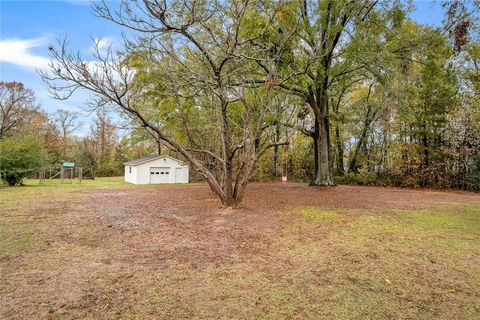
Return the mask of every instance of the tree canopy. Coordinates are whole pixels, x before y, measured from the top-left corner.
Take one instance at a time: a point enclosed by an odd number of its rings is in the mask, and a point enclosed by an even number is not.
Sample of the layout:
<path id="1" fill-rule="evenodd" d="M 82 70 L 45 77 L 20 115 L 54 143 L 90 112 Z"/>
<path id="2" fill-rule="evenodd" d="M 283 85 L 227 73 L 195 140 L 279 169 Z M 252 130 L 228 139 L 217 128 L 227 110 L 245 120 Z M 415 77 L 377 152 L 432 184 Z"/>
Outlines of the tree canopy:
<path id="1" fill-rule="evenodd" d="M 52 61 L 50 70 L 41 74 L 52 94 L 59 99 L 67 99 L 79 89 L 86 89 L 94 95 L 90 105 L 97 109 L 117 111 L 127 120 L 131 135 L 118 149 L 125 153 L 133 141 L 153 140 L 159 153 L 163 147 L 188 161 L 207 182 L 226 207 L 241 206 L 248 181 L 265 175 L 266 170 L 276 177 L 278 166 L 317 186 L 333 186 L 336 182 L 381 183 L 409 186 L 431 186 L 475 188 L 479 165 L 478 140 L 478 18 L 475 13 L 479 3 L 445 2 L 445 24 L 439 27 L 418 24 L 409 18 L 410 4 L 402 1 L 332 1 L 172 1 L 144 0 L 114 3 L 96 2 L 92 7 L 95 14 L 122 27 L 127 31 L 122 49 L 101 50 L 97 41 L 94 59 L 86 58 L 69 47 L 67 38 L 50 47 Z"/>

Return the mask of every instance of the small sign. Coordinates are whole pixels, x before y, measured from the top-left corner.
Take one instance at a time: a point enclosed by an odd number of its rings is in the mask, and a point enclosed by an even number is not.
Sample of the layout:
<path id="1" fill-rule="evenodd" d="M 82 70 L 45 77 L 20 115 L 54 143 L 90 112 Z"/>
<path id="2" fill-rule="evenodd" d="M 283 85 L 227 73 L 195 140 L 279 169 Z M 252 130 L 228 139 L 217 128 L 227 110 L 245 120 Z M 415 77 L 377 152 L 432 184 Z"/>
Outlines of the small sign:
<path id="1" fill-rule="evenodd" d="M 71 168 L 75 167 L 75 163 L 73 162 L 63 162 L 63 167 L 70 168 Z"/>
<path id="2" fill-rule="evenodd" d="M 285 182 L 283 183 L 287 182 L 288 178 L 287 180 L 287 176 L 282 176 L 282 182 Z"/>

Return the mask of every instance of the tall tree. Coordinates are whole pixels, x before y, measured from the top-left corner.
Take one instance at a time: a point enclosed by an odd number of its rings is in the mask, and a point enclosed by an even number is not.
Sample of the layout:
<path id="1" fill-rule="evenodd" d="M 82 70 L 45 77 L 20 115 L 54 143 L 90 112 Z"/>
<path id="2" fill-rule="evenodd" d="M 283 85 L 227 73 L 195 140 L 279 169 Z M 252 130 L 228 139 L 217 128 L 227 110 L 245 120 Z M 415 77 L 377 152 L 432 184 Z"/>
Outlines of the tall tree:
<path id="1" fill-rule="evenodd" d="M 34 92 L 30 89 L 28 89 L 20 82 L 6 82 L 0 81 L 0 138 L 13 134 L 24 124 L 28 123 L 35 111 L 38 111 L 38 105 L 36 104 Z"/>
<path id="2" fill-rule="evenodd" d="M 102 108 L 97 110 L 96 117 L 91 129 L 90 138 L 94 142 L 95 170 L 96 174 L 102 176 L 110 176 L 116 173 L 118 174 L 120 168 L 115 164 L 115 160 L 117 141 L 118 141 L 117 130 L 105 109 Z"/>
<path id="3" fill-rule="evenodd" d="M 68 138 L 76 131 L 80 129 L 82 125 L 82 123 L 78 121 L 79 113 L 61 109 L 60 109 L 55 112 L 54 117 L 54 121 L 61 137 L 62 141 L 62 155 L 65 159 L 69 143 Z"/>
<path id="4" fill-rule="evenodd" d="M 295 36 L 295 48 L 291 51 L 285 51 L 291 61 L 286 68 L 274 70 L 265 64 L 261 64 L 265 71 L 278 77 L 278 87 L 290 93 L 302 97 L 310 109 L 313 116 L 313 129 L 309 132 L 314 144 L 315 172 L 310 185 L 334 186 L 331 158 L 330 142 L 330 99 L 332 86 L 344 76 L 357 77 L 356 73 L 366 71 L 375 72 L 380 51 L 388 49 L 381 40 L 396 18 L 404 13 L 399 3 L 393 3 L 378 1 L 327 0 L 313 1 L 304 1 L 294 2 L 294 10 L 299 18 L 298 23 L 290 27 L 284 25 L 285 30 L 293 30 Z"/>
<path id="5" fill-rule="evenodd" d="M 244 20 L 246 13 L 257 9 L 255 3 L 234 1 L 196 1 L 190 2 L 145 0 L 136 2 L 122 1 L 119 9 L 114 11 L 104 2 L 95 6 L 95 13 L 135 32 L 137 37 L 125 41 L 126 51 L 114 54 L 111 49 L 103 56 L 97 46 L 95 64 L 91 65 L 78 54 L 69 53 L 65 41 L 50 51 L 54 61 L 49 73 L 41 73 L 54 95 L 60 99 L 66 99 L 78 88 L 87 89 L 95 94 L 97 105 L 115 107 L 155 137 L 187 159 L 207 181 L 224 206 L 237 207 L 241 205 L 248 182 L 261 155 L 268 149 L 284 142 L 272 140 L 265 132 L 271 126 L 268 115 L 277 112 L 269 104 L 272 89 L 269 85 L 253 88 L 246 85 L 251 82 L 252 64 L 242 58 L 250 48 L 248 38 L 257 37 L 266 27 L 254 33 Z M 178 114 L 187 110 L 213 125 L 209 135 L 218 138 L 216 145 L 197 148 L 188 141 L 166 130 L 159 116 L 173 106 L 170 113 L 174 119 L 179 119 Z M 161 84 L 143 81 L 137 68 L 131 66 L 129 57 L 143 51 L 143 57 L 153 65 L 155 70 L 162 78 Z M 217 162 L 215 166 L 206 166 L 205 155 Z M 152 89 L 156 92 L 153 99 L 148 99 Z"/>
<path id="6" fill-rule="evenodd" d="M 73 133 L 81 128 L 82 124 L 78 120 L 79 116 L 78 112 L 74 112 L 62 109 L 60 109 L 55 112 L 54 116 L 54 120 L 56 124 L 60 134 L 64 141 Z"/>

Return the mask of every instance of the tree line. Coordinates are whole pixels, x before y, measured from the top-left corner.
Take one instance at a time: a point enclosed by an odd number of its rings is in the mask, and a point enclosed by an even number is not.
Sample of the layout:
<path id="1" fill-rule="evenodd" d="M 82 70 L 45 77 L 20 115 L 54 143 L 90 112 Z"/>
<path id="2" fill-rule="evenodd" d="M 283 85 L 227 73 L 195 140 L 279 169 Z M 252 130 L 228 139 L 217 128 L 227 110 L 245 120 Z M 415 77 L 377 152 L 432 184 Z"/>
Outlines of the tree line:
<path id="1" fill-rule="evenodd" d="M 19 184 L 25 176 L 36 176 L 42 168 L 55 175 L 64 161 L 74 161 L 77 166 L 82 166 L 89 177 L 118 175 L 122 174 L 123 167 L 121 163 L 131 156 L 129 152 L 133 152 L 133 146 L 126 138 L 119 139 L 117 128 L 108 114 L 99 110 L 94 115 L 94 119 L 89 129 L 85 128 L 79 112 L 60 109 L 50 115 L 43 110 L 36 100 L 34 91 L 25 87 L 21 82 L 0 82 L 0 178 L 11 185 Z M 143 150 L 137 145 L 140 154 L 151 150 Z"/>
<path id="2" fill-rule="evenodd" d="M 122 47 L 103 50 L 96 41 L 94 57 L 85 57 L 69 48 L 67 38 L 49 47 L 52 59 L 49 70 L 39 71 L 50 93 L 58 99 L 68 99 L 78 89 L 92 92 L 91 109 L 117 112 L 133 136 L 154 146 L 159 145 L 190 163 L 199 175 L 205 179 L 224 205 L 235 207 L 241 205 L 248 182 L 253 179 L 267 179 L 284 173 L 297 180 L 308 180 L 313 186 L 331 186 L 337 183 L 385 184 L 402 186 L 480 189 L 479 118 L 479 50 L 477 16 L 478 2 L 448 1 L 444 3 L 445 17 L 442 25 L 435 27 L 414 22 L 408 15 L 412 9 L 407 1 L 342 0 L 294 1 L 177 1 L 144 0 L 115 3 L 97 2 L 92 7 L 94 14 L 122 27 L 126 30 Z"/>

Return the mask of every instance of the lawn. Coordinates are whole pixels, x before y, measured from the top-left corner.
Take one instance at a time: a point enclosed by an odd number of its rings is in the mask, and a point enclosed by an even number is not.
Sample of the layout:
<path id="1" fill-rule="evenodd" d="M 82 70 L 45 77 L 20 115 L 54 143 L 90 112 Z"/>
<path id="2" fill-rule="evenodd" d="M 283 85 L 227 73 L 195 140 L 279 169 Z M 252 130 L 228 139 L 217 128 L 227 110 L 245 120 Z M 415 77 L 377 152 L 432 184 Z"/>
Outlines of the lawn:
<path id="1" fill-rule="evenodd" d="M 301 184 L 254 183 L 249 187 L 244 208 L 237 210 L 223 210 L 206 185 L 134 186 L 123 183 L 119 177 L 68 184 L 28 182 L 26 187 L 0 188 L 0 318 L 13 319 L 185 319 L 478 319 L 480 314 L 480 195 L 471 193 L 342 186 L 331 189 L 312 188 Z"/>

